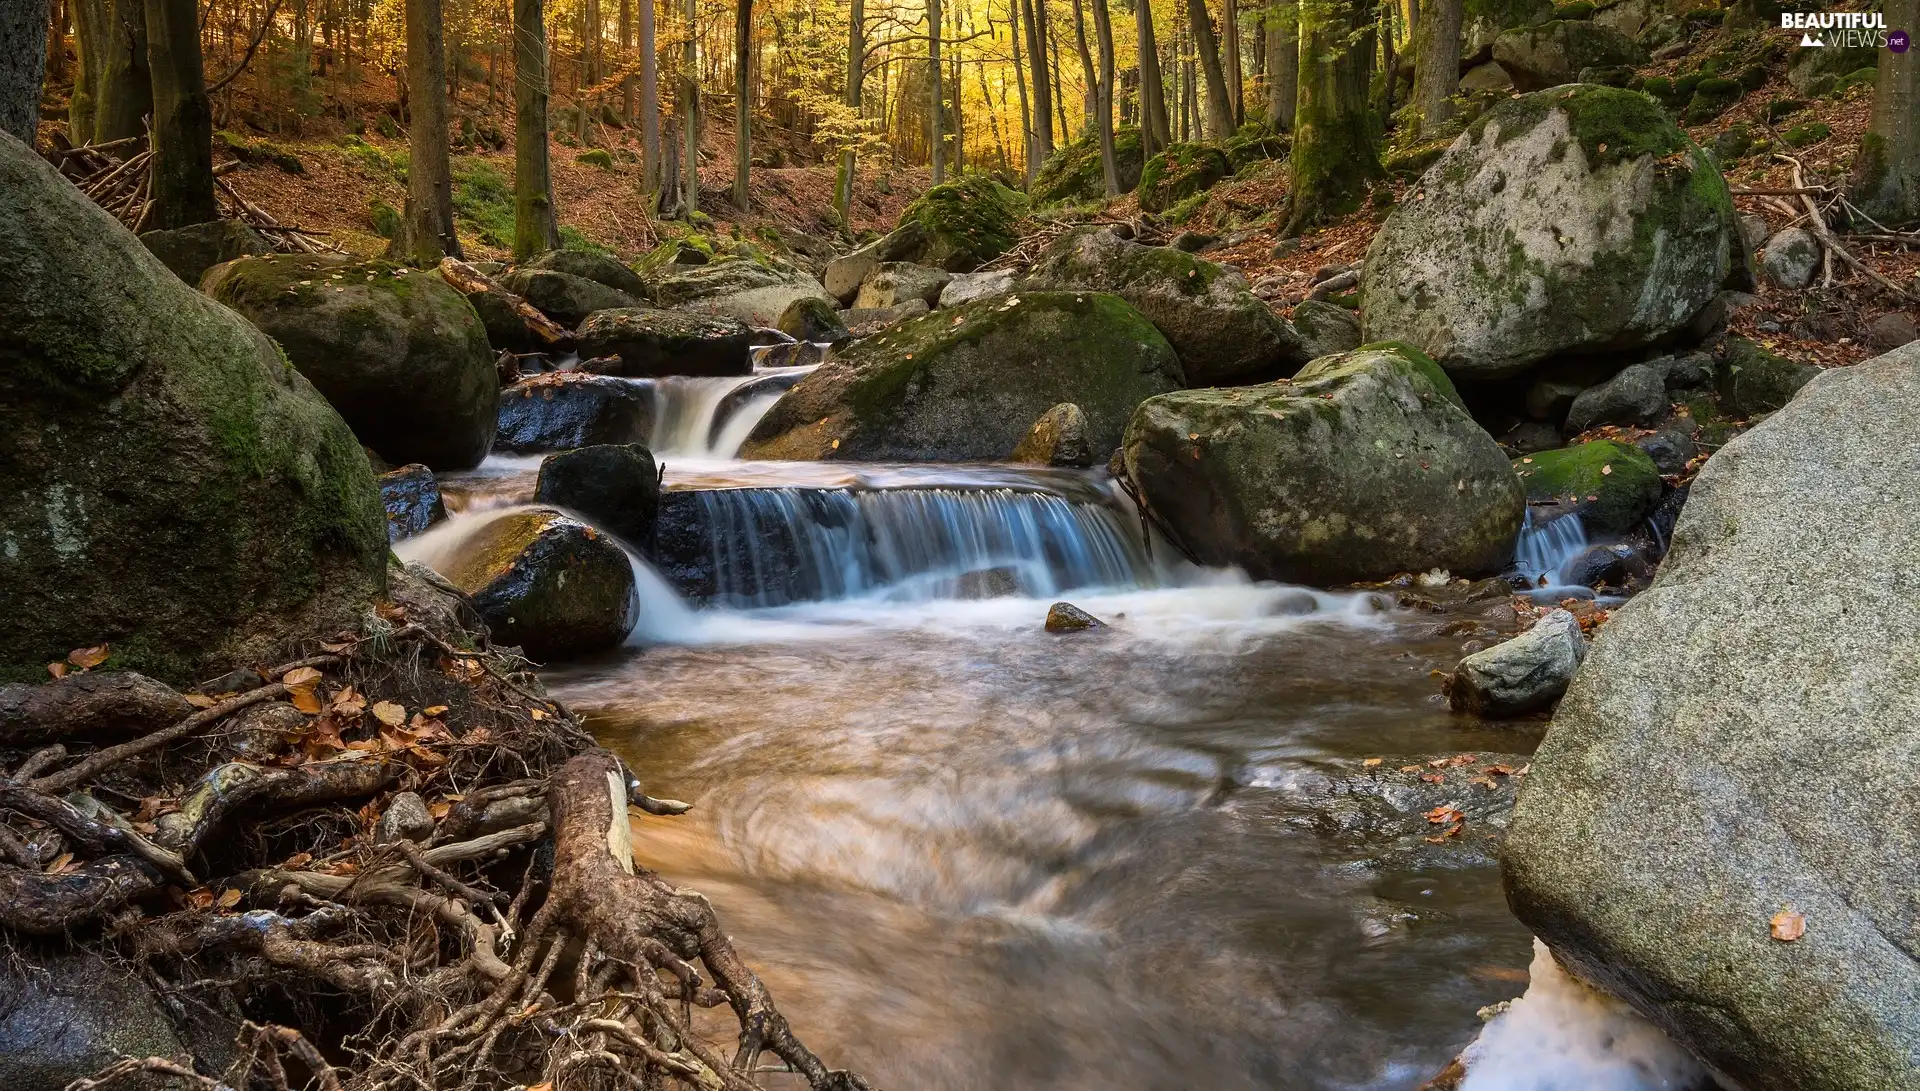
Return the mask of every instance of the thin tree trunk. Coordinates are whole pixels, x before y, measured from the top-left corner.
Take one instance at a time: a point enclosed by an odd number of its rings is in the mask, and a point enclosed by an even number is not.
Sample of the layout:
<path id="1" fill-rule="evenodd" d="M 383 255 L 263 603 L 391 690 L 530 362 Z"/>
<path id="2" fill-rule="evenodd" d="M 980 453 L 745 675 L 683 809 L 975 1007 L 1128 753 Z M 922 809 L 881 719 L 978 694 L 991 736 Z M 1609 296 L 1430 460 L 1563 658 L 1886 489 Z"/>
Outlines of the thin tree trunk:
<path id="1" fill-rule="evenodd" d="M 732 201 L 739 211 L 747 211 L 750 205 L 751 117 L 752 0 L 736 0 L 734 91 L 736 98 L 735 139 L 735 167 Z"/>
<path id="2" fill-rule="evenodd" d="M 1298 0 L 1281 0 L 1268 11 L 1266 19 L 1267 89 L 1268 125 L 1275 131 L 1289 131 L 1293 129 L 1299 71 Z"/>
<path id="3" fill-rule="evenodd" d="M 1428 17 L 1421 20 L 1416 41 L 1413 105 L 1419 119 L 1419 134 L 1423 139 L 1431 137 L 1451 116 L 1450 98 L 1458 88 L 1460 43 L 1464 15 L 1462 0 L 1428 0 Z"/>
<path id="4" fill-rule="evenodd" d="M 697 0 L 686 0 L 684 10 L 686 39 L 683 48 L 681 83 L 679 93 L 682 118 L 684 190 L 683 198 L 685 212 L 689 219 L 698 209 L 699 177 L 698 135 L 699 129 L 699 58 L 697 38 Z"/>
<path id="5" fill-rule="evenodd" d="M 1880 54 L 1875 95 L 1867 131 L 1863 134 L 1849 186 L 1854 201 L 1868 214 L 1891 228 L 1920 223 L 1920 54 L 1886 51 Z M 1905 28 L 1911 35 L 1920 25 L 1920 0 L 1887 0 L 1883 11 L 1889 28 Z"/>
<path id="6" fill-rule="evenodd" d="M 643 193 L 658 194 L 664 180 L 661 161 L 660 116 L 658 93 L 657 52 L 654 0 L 637 0 L 640 65 L 640 123 L 642 138 Z"/>
<path id="7" fill-rule="evenodd" d="M 150 63 L 154 103 L 150 195 L 153 205 L 150 227 L 157 230 L 173 229 L 218 219 L 212 168 L 212 122 L 203 69 L 196 0 L 146 0 Z"/>
<path id="8" fill-rule="evenodd" d="M 1083 129 L 1094 122 L 1097 111 L 1098 79 L 1086 31 L 1085 0 L 1073 0 L 1073 29 L 1076 51 L 1082 67 L 1083 83 Z"/>
<path id="9" fill-rule="evenodd" d="M 1293 234 L 1357 210 L 1373 184 L 1383 176 L 1368 117 L 1368 75 L 1375 44 L 1372 0 L 1317 0 L 1300 8 L 1302 55 L 1315 60 L 1301 65 L 1291 163 L 1293 206 L 1287 231 Z"/>
<path id="10" fill-rule="evenodd" d="M 1026 23 L 1028 68 L 1032 79 L 1033 138 L 1029 156 L 1029 173 L 1034 172 L 1053 152 L 1051 90 L 1049 83 L 1044 14 L 1046 0 L 1021 0 Z"/>
<path id="11" fill-rule="evenodd" d="M 50 16 L 47 0 L 5 0 L 0 6 L 0 129 L 14 135 L 31 147 L 35 141 L 46 61 L 46 45 Z"/>
<path id="12" fill-rule="evenodd" d="M 1155 39 L 1150 0 L 1135 0 L 1135 19 L 1139 58 L 1138 64 L 1143 154 L 1150 157 L 1166 147 L 1170 139 L 1166 98 Z"/>
<path id="13" fill-rule="evenodd" d="M 389 250 L 389 256 L 421 266 L 436 266 L 442 257 L 462 257 L 453 221 L 441 0 L 406 0 L 407 86 L 410 108 L 408 195 L 402 220 Z"/>
<path id="14" fill-rule="evenodd" d="M 551 176 L 549 134 L 549 51 L 544 19 L 544 0 L 513 0 L 515 72 L 514 96 L 515 116 L 515 227 L 513 254 L 516 261 L 525 261 L 540 252 L 560 247 Z"/>
<path id="15" fill-rule="evenodd" d="M 1115 49 L 1108 0 L 1091 0 L 1099 60 L 1099 80 L 1097 88 L 1095 115 L 1101 154 L 1104 194 L 1110 198 L 1118 195 L 1121 191 L 1114 145 Z"/>
<path id="16" fill-rule="evenodd" d="M 1037 139 L 1032 122 L 1027 80 L 1022 70 L 1022 54 L 1021 50 L 1022 20 L 1021 5 L 1012 0 L 1008 0 L 1009 13 L 1012 26 L 1014 81 L 1018 94 L 1021 122 L 1023 171 L 1028 187 L 1032 185 L 1039 165 L 1034 155 Z"/>
<path id="17" fill-rule="evenodd" d="M 69 136 L 75 144 L 84 144 L 92 141 L 95 127 L 98 89 L 102 77 L 100 70 L 107 43 L 106 8 L 104 0 L 68 0 L 72 20 L 78 62 L 75 71 L 74 86 L 69 109 Z"/>
<path id="18" fill-rule="evenodd" d="M 1052 85 L 1050 93 L 1055 109 L 1059 128 L 1056 144 L 1070 142 L 1073 138 L 1066 110 L 1065 84 L 1060 69 L 1060 45 L 1050 25 L 1047 29 L 1048 37 L 1048 48 Z M 1046 0 L 1036 0 L 1037 7 L 1044 11 Z"/>
<path id="19" fill-rule="evenodd" d="M 1239 6 L 1237 0 L 1223 0 L 1224 61 L 1227 91 L 1233 122 L 1236 127 L 1245 121 L 1241 37 L 1239 23 Z"/>
<path id="20" fill-rule="evenodd" d="M 845 104 L 856 123 L 861 118 L 865 59 L 864 0 L 851 0 L 848 36 L 848 60 L 846 76 Z M 853 193 L 857 172 L 857 147 L 858 133 L 849 134 L 849 144 L 842 154 L 835 199 L 842 233 L 852 238 L 852 213 Z"/>
<path id="21" fill-rule="evenodd" d="M 144 0 L 108 0 L 105 42 L 95 104 L 93 142 L 99 143 L 144 135 L 143 120 L 152 110 L 152 85 L 148 65 L 148 43 Z"/>
<path id="22" fill-rule="evenodd" d="M 1188 16 L 1198 61 L 1205 80 L 1206 98 L 1206 131 L 1209 138 L 1216 141 L 1223 140 L 1233 132 L 1233 112 L 1222 71 L 1218 47 L 1205 0 L 1187 0 Z"/>
<path id="23" fill-rule="evenodd" d="M 943 127 L 944 99 L 944 77 L 941 59 L 941 0 L 928 0 L 928 62 L 929 97 L 927 126 L 931 182 L 937 186 L 944 181 Z"/>
<path id="24" fill-rule="evenodd" d="M 50 24 L 46 39 L 46 57 L 45 82 L 57 85 L 67 82 L 68 78 L 65 38 L 70 19 L 69 0 L 52 0 L 50 12 Z"/>

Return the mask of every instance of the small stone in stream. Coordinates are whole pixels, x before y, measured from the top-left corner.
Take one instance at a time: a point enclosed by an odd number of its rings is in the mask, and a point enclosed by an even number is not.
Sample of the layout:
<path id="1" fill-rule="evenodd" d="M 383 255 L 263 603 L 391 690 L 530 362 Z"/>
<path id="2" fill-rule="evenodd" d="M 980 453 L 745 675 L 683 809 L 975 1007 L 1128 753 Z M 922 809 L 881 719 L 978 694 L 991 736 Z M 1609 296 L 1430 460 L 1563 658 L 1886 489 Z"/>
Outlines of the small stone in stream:
<path id="1" fill-rule="evenodd" d="M 993 568 L 970 571 L 960 576 L 956 590 L 958 597 L 964 600 L 978 600 L 1012 596 L 1019 593 L 1017 573 L 1011 566 L 999 566 Z"/>
<path id="2" fill-rule="evenodd" d="M 1089 438 L 1086 415 L 1077 404 L 1067 402 L 1053 406 L 1036 421 L 1027 435 L 1012 451 L 1009 459 L 1016 463 L 1043 465 L 1058 467 L 1087 467 L 1094 463 L 1094 455 Z"/>
<path id="3" fill-rule="evenodd" d="M 1052 633 L 1070 633 L 1103 629 L 1107 627 L 1103 622 L 1068 602 L 1056 602 L 1049 608 L 1045 623 L 1045 631 Z"/>
<path id="4" fill-rule="evenodd" d="M 1452 677 L 1448 697 L 1453 710 L 1495 719 L 1514 718 L 1545 708 L 1563 694 L 1586 653 L 1586 640 L 1573 613 L 1558 608 L 1545 615 L 1526 633 L 1463 659 Z"/>
<path id="5" fill-rule="evenodd" d="M 1312 593 L 1302 590 L 1289 590 L 1284 592 L 1269 606 L 1268 613 L 1274 616 L 1302 616 L 1318 612 L 1318 600 Z"/>
<path id="6" fill-rule="evenodd" d="M 414 463 L 379 475 L 378 481 L 386 517 L 389 541 L 396 542 L 421 534 L 433 525 L 446 519 L 447 515 L 439 488 L 431 470 L 423 464 Z"/>
<path id="7" fill-rule="evenodd" d="M 496 515 L 460 544 L 443 568 L 447 580 L 469 596 L 486 621 L 496 645 L 518 646 L 534 661 L 546 661 L 618 646 L 632 628 L 640 606 L 629 556 L 607 535 L 556 510 L 534 507 Z"/>
<path id="8" fill-rule="evenodd" d="M 378 821 L 375 832 L 375 843 L 390 843 L 398 841 L 420 842 L 432 835 L 436 825 L 423 799 L 414 792 L 403 791 L 395 795 Z"/>
<path id="9" fill-rule="evenodd" d="M 648 448 L 638 444 L 590 446 L 549 456 L 542 461 L 534 493 L 535 502 L 567 508 L 580 513 L 594 525 L 618 535 L 634 546 L 644 545 L 651 535 L 659 507 L 659 480 L 657 466 Z"/>

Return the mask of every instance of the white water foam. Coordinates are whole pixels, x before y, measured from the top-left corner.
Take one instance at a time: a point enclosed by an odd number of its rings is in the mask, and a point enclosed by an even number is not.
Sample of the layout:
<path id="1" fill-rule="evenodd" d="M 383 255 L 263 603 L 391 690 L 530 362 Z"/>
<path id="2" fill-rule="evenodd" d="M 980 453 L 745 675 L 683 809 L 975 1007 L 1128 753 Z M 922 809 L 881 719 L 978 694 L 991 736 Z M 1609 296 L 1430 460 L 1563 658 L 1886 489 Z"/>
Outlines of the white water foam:
<path id="1" fill-rule="evenodd" d="M 1708 1071 L 1651 1023 L 1623 1003 L 1594 990 L 1566 974 L 1544 944 L 1536 939 L 1527 992 L 1491 1021 L 1462 1055 L 1468 1073 L 1459 1091 L 1685 1091 L 1710 1086 Z"/>

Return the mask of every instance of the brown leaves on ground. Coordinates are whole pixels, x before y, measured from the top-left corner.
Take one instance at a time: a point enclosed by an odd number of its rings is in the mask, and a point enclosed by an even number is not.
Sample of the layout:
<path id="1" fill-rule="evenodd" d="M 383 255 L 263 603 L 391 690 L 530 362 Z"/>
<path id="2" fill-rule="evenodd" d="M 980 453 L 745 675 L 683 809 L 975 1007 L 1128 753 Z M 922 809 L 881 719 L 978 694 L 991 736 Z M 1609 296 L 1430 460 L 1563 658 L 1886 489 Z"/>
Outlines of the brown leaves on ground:
<path id="1" fill-rule="evenodd" d="M 1770 935 L 1775 941 L 1788 942 L 1796 941 L 1804 936 L 1806 929 L 1806 920 L 1804 914 L 1793 910 L 1782 910 L 1772 917 L 1770 923 Z"/>
<path id="2" fill-rule="evenodd" d="M 73 670 L 83 672 L 104 664 L 110 656 L 110 645 L 104 643 L 98 646 L 76 649 L 69 652 L 65 660 L 48 664 L 47 669 L 52 678 L 59 679 L 64 677 Z"/>

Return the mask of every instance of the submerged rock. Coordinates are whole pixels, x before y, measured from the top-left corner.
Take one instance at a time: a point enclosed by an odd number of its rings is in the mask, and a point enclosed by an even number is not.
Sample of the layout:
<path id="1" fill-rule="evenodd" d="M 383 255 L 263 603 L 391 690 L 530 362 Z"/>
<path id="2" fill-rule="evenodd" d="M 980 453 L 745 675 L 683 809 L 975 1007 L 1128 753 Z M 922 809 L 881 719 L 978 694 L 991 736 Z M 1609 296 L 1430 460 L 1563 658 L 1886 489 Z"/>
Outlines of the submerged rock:
<path id="1" fill-rule="evenodd" d="M 486 621 L 496 643 L 517 646 L 537 662 L 558 659 L 613 647 L 623 641 L 637 618 L 639 606 L 634 576 L 627 555 L 611 539 L 588 525 L 550 509 L 533 508 L 500 515 L 470 535 L 443 567 L 445 578 L 469 596 Z"/>
<path id="2" fill-rule="evenodd" d="M 631 443 L 646 438 L 652 428 L 654 407 L 650 391 L 644 385 L 620 378 L 573 372 L 559 372 L 517 382 L 500 393 L 497 448 L 509 453 L 536 453 L 603 444 Z"/>
<path id="3" fill-rule="evenodd" d="M 1027 435 L 1009 456 L 1012 462 L 1065 467 L 1086 467 L 1094 464 L 1096 457 L 1088 439 L 1086 415 L 1078 406 L 1072 403 L 1062 403 L 1051 408 L 1036 421 Z"/>
<path id="4" fill-rule="evenodd" d="M 386 516 L 389 541 L 396 542 L 421 534 L 435 524 L 445 520 L 447 515 L 437 482 L 430 468 L 416 462 L 379 475 L 378 482 Z"/>
<path id="5" fill-rule="evenodd" d="M 1125 430 L 1126 468 L 1162 528 L 1204 565 L 1238 565 L 1256 578 L 1329 585 L 1439 568 L 1464 574 L 1496 571 L 1508 562 L 1523 517 L 1523 493 L 1498 446 L 1465 412 L 1451 383 L 1431 360 L 1406 346 L 1385 344 L 1315 361 L 1292 380 L 1249 388 L 1192 390 L 1155 397 L 1142 404 Z"/>
<path id="6" fill-rule="evenodd" d="M 1513 718 L 1544 709 L 1563 694 L 1585 655 L 1586 641 L 1577 618 L 1565 609 L 1555 609 L 1543 616 L 1525 633 L 1464 658 L 1453 673 L 1448 692 L 1450 706 L 1457 711 L 1494 719 Z"/>
<path id="7" fill-rule="evenodd" d="M 644 545 L 651 536 L 660 501 L 660 475 L 649 449 L 638 444 L 590 446 L 546 457 L 541 463 L 534 494 L 535 502 L 563 507 L 578 512 L 596 526 L 616 534 L 632 545 Z"/>
<path id="8" fill-rule="evenodd" d="M 210 269 L 202 285 L 207 294 L 242 314 L 279 343 L 289 361 L 328 399 L 364 443 L 392 465 L 421 462 L 437 470 L 472 468 L 486 456 L 493 439 L 498 407 L 498 377 L 485 329 L 471 305 L 434 270 L 412 270 L 385 262 L 364 262 L 333 255 L 275 255 L 239 259 Z"/>
<path id="9" fill-rule="evenodd" d="M 1060 402 L 1074 402 L 1085 412 L 1092 450 L 1116 447 L 1126 419 L 1140 400 L 1181 386 L 1180 365 L 1165 340 L 1142 315 L 1116 296 L 1084 292 L 1023 294 L 986 299 L 916 319 L 856 344 L 803 379 L 762 418 L 741 450 L 742 457 L 927 461 L 1004 459 L 1025 435 L 1032 421 Z"/>
<path id="10" fill-rule="evenodd" d="M 177 683 L 218 674 L 238 662 L 275 662 L 289 640 L 354 625 L 383 589 L 387 543 L 378 491 L 366 458 L 342 419 L 257 328 L 180 281 L 126 230 L 20 142 L 0 134 L 0 352 L 0 460 L 8 479 L 0 494 L 0 666 L 0 681 L 47 678 L 45 665 L 80 647 L 108 644 L 113 663 Z"/>
<path id="11" fill-rule="evenodd" d="M 558 269 L 521 266 L 498 278 L 502 287 L 523 297 L 537 309 L 562 325 L 571 329 L 595 311 L 641 306 L 646 297 L 632 295 L 588 278 Z"/>
<path id="12" fill-rule="evenodd" d="M 1590 533 L 1620 534 L 1637 528 L 1660 502 L 1663 485 L 1652 459 L 1638 447 L 1618 440 L 1598 440 L 1572 447 L 1534 453 L 1513 462 L 1514 471 L 1523 484 L 1529 504 L 1556 504 L 1577 513 Z"/>
<path id="13" fill-rule="evenodd" d="M 1310 353 L 1299 334 L 1255 295 L 1238 272 L 1169 247 L 1152 247 L 1125 240 L 1100 226 L 1071 230 L 1049 246 L 1030 271 L 1025 286 L 1033 290 L 1113 292 L 1139 310 L 1163 334 L 1180 359 L 1189 383 L 1197 386 L 1275 378 L 1307 361 Z"/>
<path id="14" fill-rule="evenodd" d="M 797 269 L 744 257 L 735 257 L 700 266 L 671 266 L 659 272 L 649 284 L 656 303 L 661 306 L 731 318 L 748 326 L 774 328 L 783 313 L 794 301 L 808 298 L 829 299 L 819 281 Z"/>
<path id="15" fill-rule="evenodd" d="M 1627 1002 L 1734 1084 L 1759 1091 L 1843 1091 L 1920 1088 L 1920 1024 L 1913 1017 L 1920 972 L 1912 950 L 1916 911 L 1910 879 L 1919 863 L 1920 797 L 1913 792 L 1911 756 L 1920 745 L 1913 676 L 1920 634 L 1912 619 L 1912 574 L 1920 569 L 1920 474 L 1888 453 L 1911 450 L 1911 422 L 1920 418 L 1920 347 L 1823 374 L 1782 410 L 1722 448 L 1699 472 L 1655 585 L 1618 610 L 1598 635 L 1537 754 L 1503 851 L 1509 904 L 1571 970 Z M 1805 922 L 1803 938 L 1774 939 L 1774 918 L 1790 912 Z"/>
<path id="16" fill-rule="evenodd" d="M 1067 602 L 1056 602 L 1050 606 L 1044 625 L 1045 631 L 1052 633 L 1065 633 L 1089 631 L 1107 628 L 1106 624 L 1094 616 Z"/>
<path id="17" fill-rule="evenodd" d="M 723 376 L 751 374 L 752 364 L 750 351 L 754 331 L 732 318 L 647 308 L 623 308 L 594 312 L 582 322 L 576 334 L 582 357 L 592 358 L 618 357 L 618 370 L 599 372 L 637 378 L 668 375 Z"/>
<path id="18" fill-rule="evenodd" d="M 1577 86 L 1532 94 L 1501 103 L 1473 123 L 1419 182 L 1421 199 L 1400 202 L 1369 248 L 1359 299 L 1367 338 L 1403 340 L 1427 351 L 1455 377 L 1486 379 L 1517 374 L 1552 356 L 1630 349 L 1654 343 L 1682 329 L 1713 300 L 1734 266 L 1737 233 L 1731 197 L 1718 170 L 1650 97 L 1607 87 Z"/>

